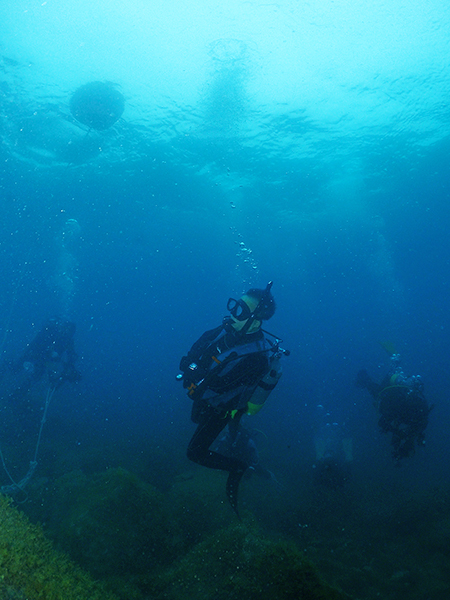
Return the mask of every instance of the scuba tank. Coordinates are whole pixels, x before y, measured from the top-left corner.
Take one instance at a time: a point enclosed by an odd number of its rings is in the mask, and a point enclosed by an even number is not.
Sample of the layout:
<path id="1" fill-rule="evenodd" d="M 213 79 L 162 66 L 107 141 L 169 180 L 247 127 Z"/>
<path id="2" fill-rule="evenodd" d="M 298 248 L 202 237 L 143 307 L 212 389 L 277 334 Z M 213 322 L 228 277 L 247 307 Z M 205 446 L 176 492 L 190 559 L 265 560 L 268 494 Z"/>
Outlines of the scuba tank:
<path id="1" fill-rule="evenodd" d="M 272 391 L 276 386 L 282 374 L 282 368 L 280 359 L 282 352 L 276 352 L 270 360 L 270 365 L 268 373 L 260 380 L 248 401 L 247 406 L 247 415 L 255 415 L 262 407 Z"/>

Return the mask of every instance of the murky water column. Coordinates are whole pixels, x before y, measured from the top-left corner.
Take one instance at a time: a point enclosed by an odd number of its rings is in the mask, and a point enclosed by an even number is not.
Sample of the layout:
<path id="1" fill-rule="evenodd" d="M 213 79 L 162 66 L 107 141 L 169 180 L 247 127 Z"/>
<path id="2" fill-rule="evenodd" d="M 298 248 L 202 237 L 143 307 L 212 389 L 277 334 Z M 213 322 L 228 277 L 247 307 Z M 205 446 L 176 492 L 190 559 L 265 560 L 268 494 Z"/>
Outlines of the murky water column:
<path id="1" fill-rule="evenodd" d="M 75 254 L 77 245 L 81 231 L 81 227 L 76 219 L 68 219 L 64 225 L 58 240 L 59 252 L 55 277 L 55 288 L 59 298 L 61 315 L 67 318 L 69 318 L 77 286 L 78 276 L 78 262 Z"/>

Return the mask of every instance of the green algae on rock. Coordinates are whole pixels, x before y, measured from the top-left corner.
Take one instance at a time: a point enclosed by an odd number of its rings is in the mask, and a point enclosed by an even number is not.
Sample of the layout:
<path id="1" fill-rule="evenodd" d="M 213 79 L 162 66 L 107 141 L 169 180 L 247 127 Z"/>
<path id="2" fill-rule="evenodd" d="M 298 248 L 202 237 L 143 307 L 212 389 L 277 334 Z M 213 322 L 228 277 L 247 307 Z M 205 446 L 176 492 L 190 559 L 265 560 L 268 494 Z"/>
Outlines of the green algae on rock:
<path id="1" fill-rule="evenodd" d="M 90 576 L 69 560 L 67 556 L 55 550 L 50 542 L 45 536 L 40 526 L 31 524 L 26 516 L 13 506 L 10 499 L 0 495 L 0 521 L 2 525 L 0 529 L 0 589 L 1 597 L 31 600 L 115 600 L 116 596 L 105 591 L 102 585 L 94 581 Z"/>

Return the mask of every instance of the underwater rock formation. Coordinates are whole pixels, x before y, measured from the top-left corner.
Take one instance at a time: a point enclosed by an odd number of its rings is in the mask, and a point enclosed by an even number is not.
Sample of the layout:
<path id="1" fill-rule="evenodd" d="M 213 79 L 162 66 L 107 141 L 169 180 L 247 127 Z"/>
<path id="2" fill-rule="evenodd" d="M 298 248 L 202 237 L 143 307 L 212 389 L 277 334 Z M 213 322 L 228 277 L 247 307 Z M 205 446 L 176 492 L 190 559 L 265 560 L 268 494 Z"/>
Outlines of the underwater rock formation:
<path id="1" fill-rule="evenodd" d="M 1 599 L 13 598 L 17 600 L 115 600 L 117 597 L 107 592 L 86 573 L 68 559 L 66 555 L 56 551 L 39 526 L 31 524 L 25 515 L 13 506 L 10 499 L 0 495 L 0 595 Z"/>
<path id="2" fill-rule="evenodd" d="M 44 517 L 48 534 L 73 560 L 97 579 L 101 579 L 105 585 L 123 600 L 184 600 L 192 598 L 199 600 L 340 600 L 348 597 L 323 583 L 314 566 L 292 542 L 269 539 L 257 526 L 251 513 L 244 511 L 242 522 L 237 521 L 223 497 L 223 477 L 205 477 L 193 475 L 177 478 L 171 490 L 164 494 L 123 468 L 112 468 L 100 473 L 87 475 L 81 471 L 74 471 L 56 479 L 54 487 L 46 484 L 47 494 L 36 504 L 47 507 Z"/>
<path id="3" fill-rule="evenodd" d="M 113 468 L 89 477 L 79 470 L 67 474 L 58 479 L 52 492 L 51 509 L 45 517 L 49 535 L 79 564 L 97 578 L 135 577 L 142 573 L 171 563 L 179 552 L 176 525 L 170 517 L 170 512 L 161 493 L 125 469 Z"/>
<path id="4" fill-rule="evenodd" d="M 183 600 L 190 598 L 210 600 L 344 600 L 348 596 L 322 582 L 313 564 L 304 558 L 294 543 L 286 541 L 274 541 L 263 535 L 251 518 L 247 518 L 244 523 L 236 523 L 212 535 L 192 549 L 189 553 L 171 568 L 161 573 L 152 590 L 153 597 L 158 600 Z"/>

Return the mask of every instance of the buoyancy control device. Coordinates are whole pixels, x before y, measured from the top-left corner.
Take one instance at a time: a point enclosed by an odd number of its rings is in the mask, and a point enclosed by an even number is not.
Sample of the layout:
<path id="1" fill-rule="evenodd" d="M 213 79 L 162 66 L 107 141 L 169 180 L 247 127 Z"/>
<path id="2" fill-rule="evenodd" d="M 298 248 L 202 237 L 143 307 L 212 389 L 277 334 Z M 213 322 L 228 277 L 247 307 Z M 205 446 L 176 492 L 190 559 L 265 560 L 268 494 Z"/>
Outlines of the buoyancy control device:
<path id="1" fill-rule="evenodd" d="M 262 407 L 277 384 L 281 377 L 282 373 L 281 356 L 286 352 L 279 348 L 278 351 L 273 354 L 270 359 L 269 371 L 258 383 L 247 403 L 247 415 L 255 415 Z"/>

